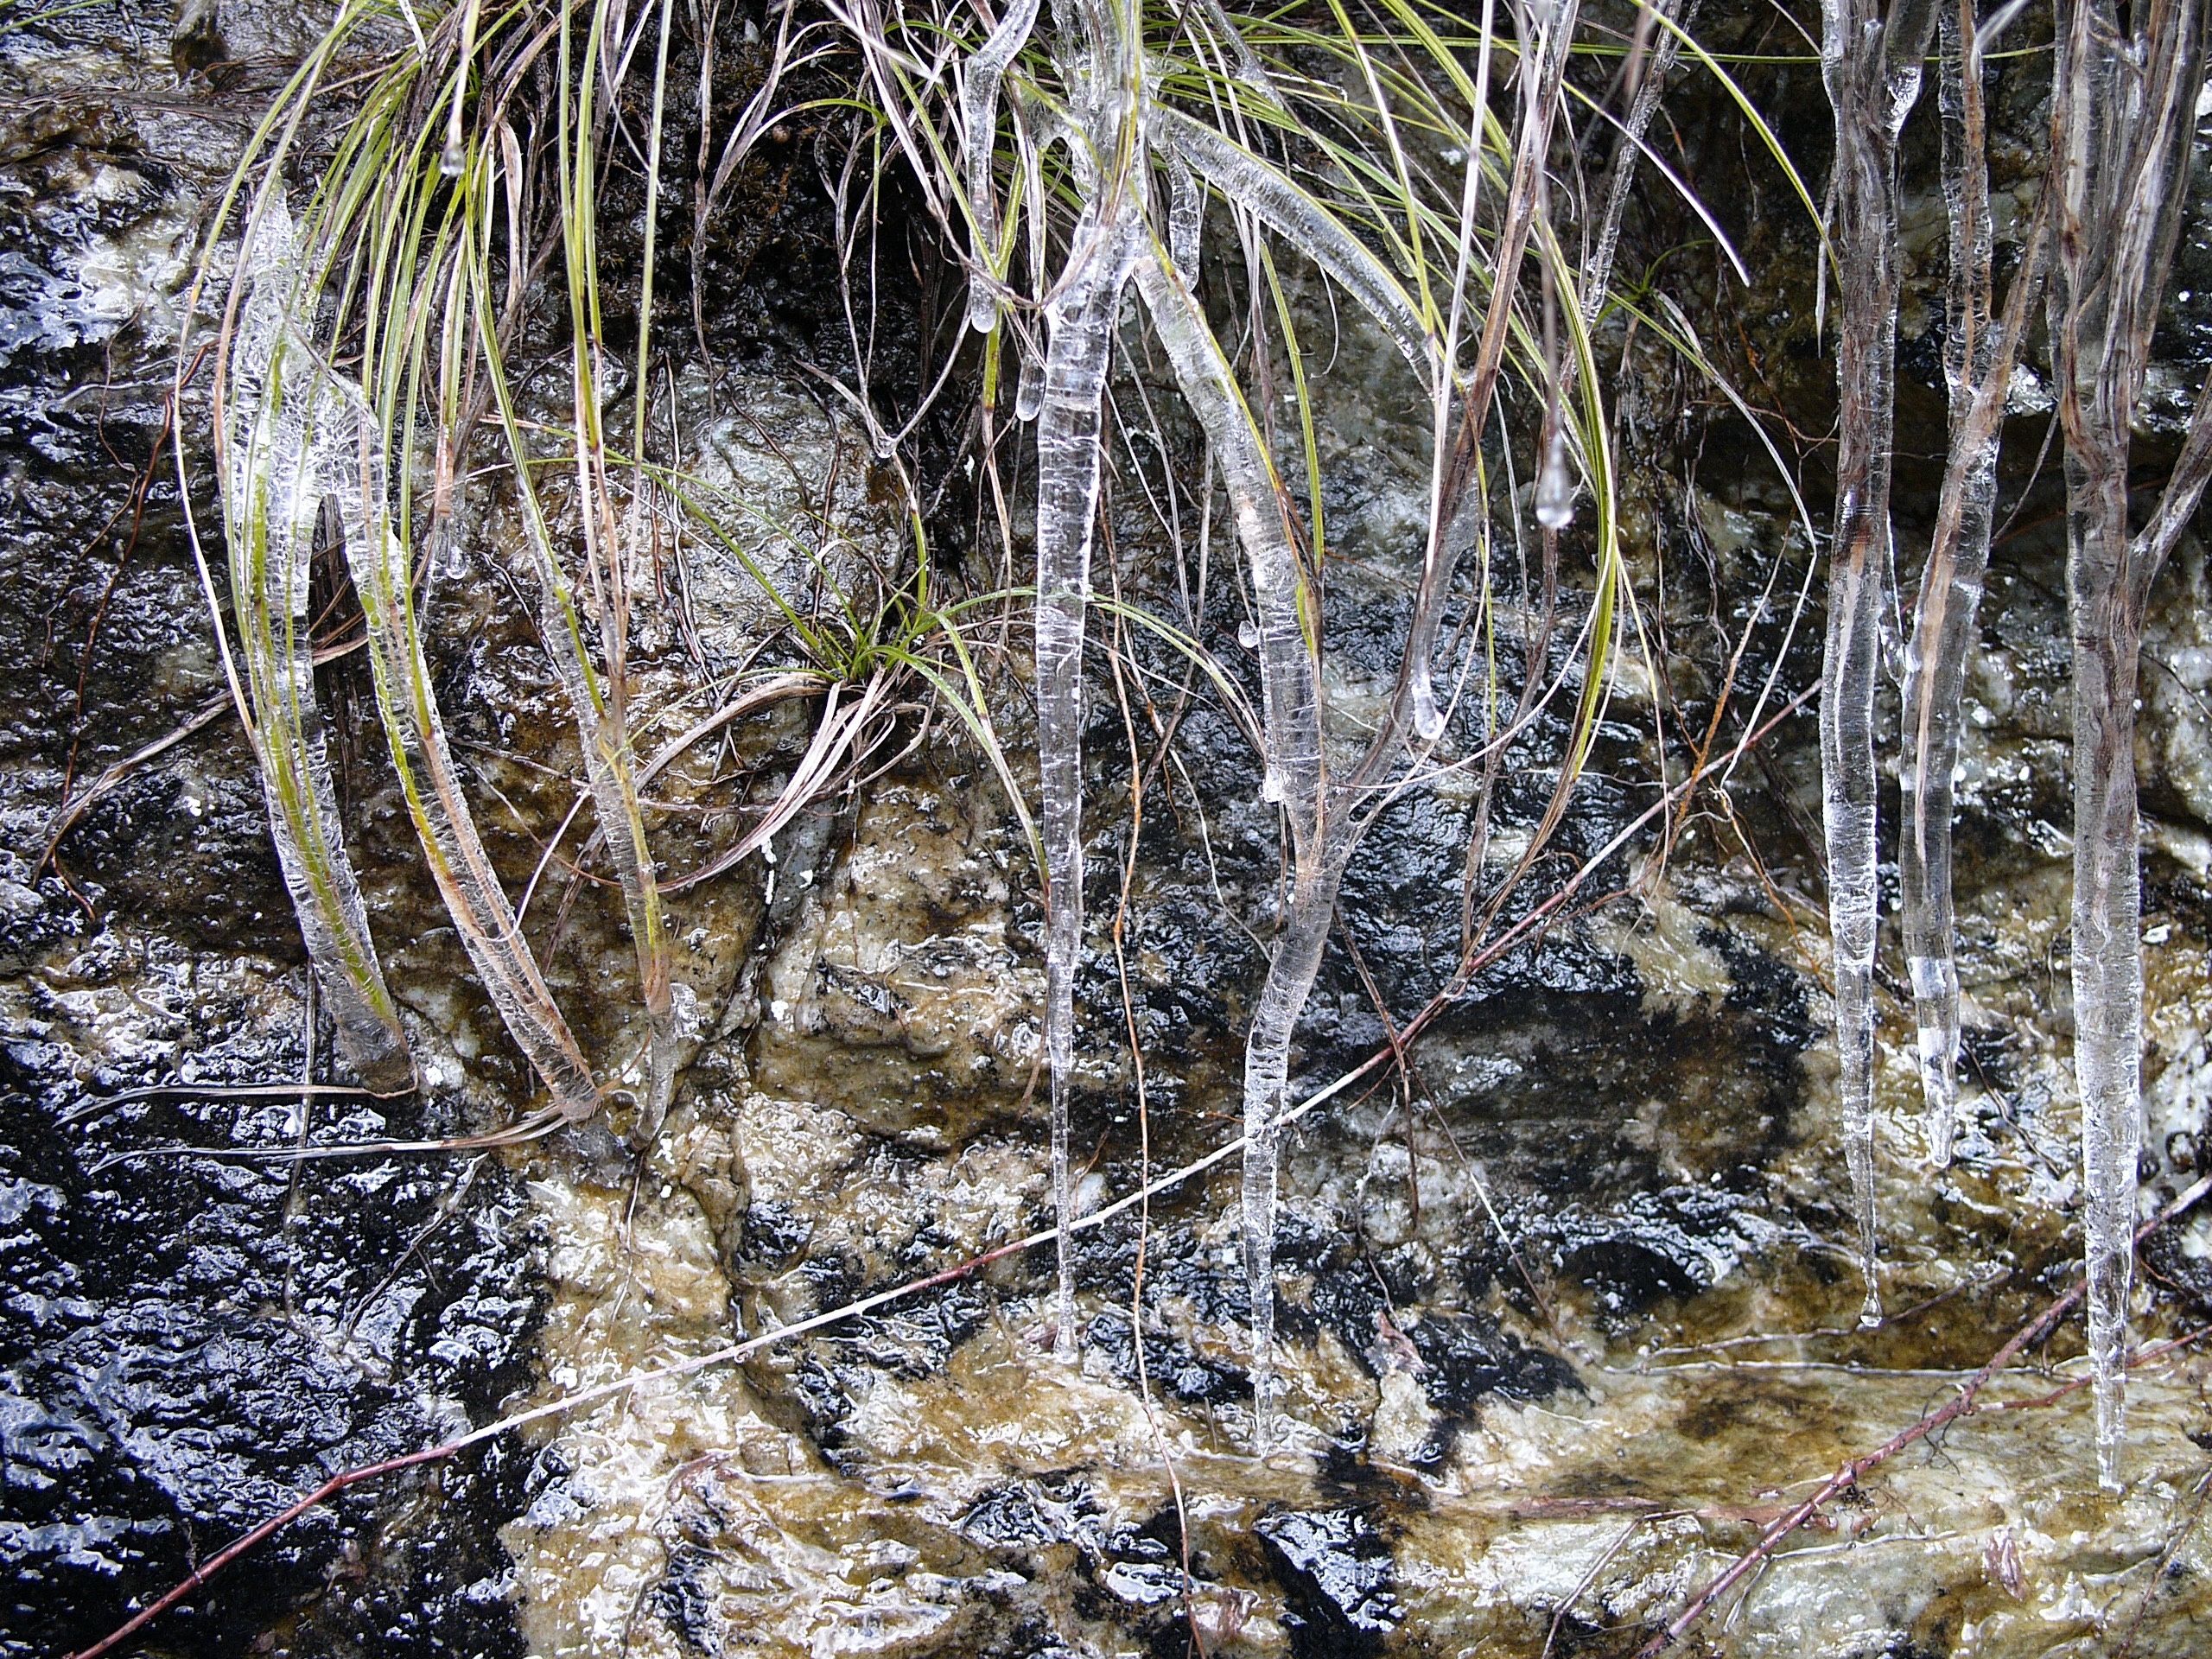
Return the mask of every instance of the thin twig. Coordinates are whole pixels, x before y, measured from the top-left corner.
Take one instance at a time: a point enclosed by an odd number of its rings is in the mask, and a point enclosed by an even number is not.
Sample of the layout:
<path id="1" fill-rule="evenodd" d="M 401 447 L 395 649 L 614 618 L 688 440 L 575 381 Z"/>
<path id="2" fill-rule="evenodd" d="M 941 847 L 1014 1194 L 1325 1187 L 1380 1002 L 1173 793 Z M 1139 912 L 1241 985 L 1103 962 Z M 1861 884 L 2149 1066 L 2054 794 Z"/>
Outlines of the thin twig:
<path id="1" fill-rule="evenodd" d="M 1677 1617 L 1639 1649 L 1636 1659 L 1655 1659 L 1680 1640 L 1731 1590 L 1767 1563 L 1785 1540 L 1815 1517 L 1824 1506 L 1859 1483 L 1866 1474 L 1942 1428 L 1977 1411 L 1981 1390 L 2024 1351 L 2050 1332 L 2083 1296 L 2086 1281 L 2077 1277 L 2068 1289 L 2018 1331 L 1962 1387 L 1952 1401 L 1926 1414 L 1872 1452 L 1846 1462 L 1814 1492 L 1770 1525 L 1754 1545 L 1703 1588 Z M 2136 1243 L 2190 1209 L 2212 1191 L 2212 1176 L 2198 1180 L 2136 1230 Z"/>

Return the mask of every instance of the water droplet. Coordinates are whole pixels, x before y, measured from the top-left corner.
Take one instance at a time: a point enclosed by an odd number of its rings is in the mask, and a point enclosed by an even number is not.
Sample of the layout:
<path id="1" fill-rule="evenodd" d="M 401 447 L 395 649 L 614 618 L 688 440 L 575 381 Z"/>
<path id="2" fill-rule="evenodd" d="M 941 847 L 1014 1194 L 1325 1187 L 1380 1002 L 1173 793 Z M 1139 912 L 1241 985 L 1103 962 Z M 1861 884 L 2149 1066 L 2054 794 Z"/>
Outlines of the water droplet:
<path id="1" fill-rule="evenodd" d="M 1041 362 L 1033 358 L 1024 358 L 1020 366 L 1015 407 L 1016 418 L 1024 423 L 1033 420 L 1040 410 L 1043 397 L 1044 372 Z"/>
<path id="2" fill-rule="evenodd" d="M 448 140 L 441 153 L 439 166 L 442 175 L 448 179 L 459 178 L 464 170 L 465 149 L 460 140 L 456 137 Z"/>
<path id="3" fill-rule="evenodd" d="M 1261 644 L 1261 635 L 1258 628 L 1253 622 L 1247 620 L 1239 625 L 1237 634 L 1239 645 L 1247 651 L 1256 651 Z"/>

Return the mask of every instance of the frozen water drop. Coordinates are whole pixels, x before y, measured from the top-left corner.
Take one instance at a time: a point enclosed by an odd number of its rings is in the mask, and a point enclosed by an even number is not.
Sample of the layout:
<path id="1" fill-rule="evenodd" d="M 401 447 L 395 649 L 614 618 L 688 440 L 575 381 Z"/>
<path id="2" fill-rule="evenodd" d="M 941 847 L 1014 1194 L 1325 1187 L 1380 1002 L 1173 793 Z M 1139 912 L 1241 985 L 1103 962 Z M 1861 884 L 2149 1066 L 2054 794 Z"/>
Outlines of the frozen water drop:
<path id="1" fill-rule="evenodd" d="M 1416 735 L 1422 742 L 1433 742 L 1443 734 L 1446 725 L 1444 715 L 1437 702 L 1431 677 L 1426 668 L 1416 669 L 1412 689 L 1412 724 Z"/>
<path id="2" fill-rule="evenodd" d="M 1573 516 L 1575 489 L 1571 470 L 1568 465 L 1563 433 L 1554 435 L 1537 482 L 1535 503 L 1535 515 L 1539 526 L 1548 531 L 1562 531 L 1570 525 Z"/>

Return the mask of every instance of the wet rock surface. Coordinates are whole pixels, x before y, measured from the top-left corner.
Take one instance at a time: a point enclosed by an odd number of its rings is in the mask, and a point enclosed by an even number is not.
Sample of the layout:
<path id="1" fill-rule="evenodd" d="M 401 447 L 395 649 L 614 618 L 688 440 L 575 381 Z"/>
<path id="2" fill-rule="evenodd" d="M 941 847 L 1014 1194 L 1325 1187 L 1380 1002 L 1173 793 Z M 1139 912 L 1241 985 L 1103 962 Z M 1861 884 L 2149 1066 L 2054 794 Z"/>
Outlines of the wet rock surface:
<path id="1" fill-rule="evenodd" d="M 1438 1014 L 1401 1075 L 1378 1069 L 1304 1120 L 1287 1146 L 1278 1257 L 1289 1440 L 1254 1453 L 1233 1159 L 1084 1235 L 1080 1359 L 1049 1353 L 1049 1249 L 1001 1256 L 913 1294 L 725 1365 L 654 1378 L 476 1454 L 356 1489 L 152 1632 L 144 1651 L 685 1655 L 1627 1654 L 1812 1484 L 1948 1395 L 2063 1287 L 2077 1249 L 2066 976 L 2063 576 L 2049 523 L 2030 524 L 2001 552 L 1972 688 L 1960 830 L 1963 973 L 1975 1087 L 1959 1163 L 1930 1174 L 1922 1152 L 1907 999 L 1885 1002 L 1880 1128 L 1890 1320 L 1858 1329 L 1826 1022 L 1810 718 L 1781 727 L 1727 797 L 1605 864 L 1541 942 L 1506 951 Z M 696 1009 L 695 1051 L 673 1111 L 640 1158 L 607 1125 L 522 1149 L 355 1161 L 225 1161 L 169 1149 L 437 1136 L 510 1121 L 531 1089 L 441 913 L 374 760 L 364 690 L 343 664 L 327 671 L 356 741 L 346 757 L 351 831 L 428 1088 L 403 1103 L 289 1087 L 309 1067 L 307 972 L 261 818 L 250 757 L 226 716 L 129 770 L 41 861 L 67 792 L 168 734 L 221 693 L 173 485 L 157 460 L 175 324 L 200 206 L 304 25 L 288 9 L 226 6 L 220 54 L 193 33 L 181 90 L 165 6 L 110 5 L 0 37 L 0 62 L 27 90 L 0 156 L 0 1628 L 9 1654 L 60 1650 L 96 1637 L 242 1530 L 334 1474 L 895 1289 L 1019 1238 L 1044 1218 L 1049 1178 L 1033 1092 L 1042 913 L 1018 827 L 981 760 L 948 734 L 676 906 L 677 972 Z M 2186 1655 L 2209 1608 L 2202 1364 L 2187 1351 L 2145 1365 L 2132 1387 L 2131 1489 L 2099 1495 L 2076 1336 L 2064 1330 L 1992 1395 L 2004 1406 L 1884 1466 L 1791 1545 L 1696 1642 L 1738 1655 Z M 1103 671 L 1094 677 L 1085 1012 L 1076 1112 L 1084 1204 L 1094 1208 L 1220 1145 L 1236 1120 L 1240 1042 L 1277 919 L 1278 828 L 1244 736 L 1218 707 L 1194 702 L 1177 726 L 1179 769 L 1125 753 L 1124 715 Z M 1632 551 L 1662 658 L 1619 667 L 1610 716 L 1530 892 L 1568 874 L 1651 804 L 1662 704 L 1702 730 L 1740 626 L 1762 665 L 1780 652 L 1808 552 L 1751 446 L 1725 431 L 1692 489 L 1656 486 Z M 1469 868 L 1482 726 L 1463 706 L 1443 753 L 1465 764 L 1382 812 L 1348 878 L 1293 1077 L 1310 1090 L 1363 1065 L 1447 978 L 1477 909 L 1516 864 L 1552 800 L 1563 717 L 1548 711 L 1498 762 L 1486 855 Z M 779 353 L 830 341 L 827 264 L 760 257 L 755 225 L 707 252 L 728 308 L 710 335 L 750 378 L 685 385 L 684 418 L 730 484 L 776 497 L 760 569 L 855 582 L 894 543 L 865 446 Z M 2142 760 L 2149 865 L 2150 1181 L 2162 1193 L 2193 1178 L 2211 1143 L 2203 554 L 2186 547 L 2154 607 Z M 440 591 L 432 640 L 440 693 L 474 781 L 512 809 L 489 830 L 518 887 L 578 768 L 557 690 L 508 585 L 495 497 L 479 502 L 467 569 Z M 1342 747 L 1394 666 L 1425 434 L 1353 343 L 1316 382 L 1344 565 L 1328 593 Z M 696 716 L 696 677 L 726 671 L 773 628 L 743 563 L 707 549 L 640 614 L 649 704 Z M 728 751 L 682 756 L 658 782 L 671 874 L 706 863 L 782 781 L 819 705 L 794 698 Z M 588 885 L 569 889 L 548 977 L 595 1052 L 636 1042 L 619 909 Z M 2212 1300 L 2212 1231 L 2176 1228 L 2146 1254 L 2147 1341 L 2200 1325 Z M 1746 366 L 1773 399 L 1819 410 L 1828 365 L 1809 341 L 1809 282 L 1753 330 L 1772 349 Z M 1184 620 L 1255 690 L 1239 594 L 1216 586 Z M 1133 598 L 1184 616 L 1124 491 L 1121 573 Z M 1510 659 L 1535 628 L 1524 551 L 1498 548 Z M 1621 394 L 1658 423 L 1673 370 L 1646 357 Z M 1817 617 L 1799 626 L 1769 709 L 1807 684 Z M 1188 664 L 1135 641 L 1157 696 Z M 1011 696 L 1003 729 L 1018 750 L 1025 715 Z"/>

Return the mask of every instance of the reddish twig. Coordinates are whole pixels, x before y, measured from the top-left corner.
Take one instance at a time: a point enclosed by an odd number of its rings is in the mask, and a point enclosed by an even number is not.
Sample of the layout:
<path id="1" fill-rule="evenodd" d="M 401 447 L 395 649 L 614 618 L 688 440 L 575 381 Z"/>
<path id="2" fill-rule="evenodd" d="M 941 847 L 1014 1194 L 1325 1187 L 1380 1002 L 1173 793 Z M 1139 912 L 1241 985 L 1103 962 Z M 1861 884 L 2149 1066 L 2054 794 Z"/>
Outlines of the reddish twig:
<path id="1" fill-rule="evenodd" d="M 442 1461 L 505 1433 L 618 1396 L 647 1382 L 668 1380 L 749 1358 L 757 1353 L 963 1277 L 1007 1257 L 1058 1240 L 1058 1228 L 1045 1228 L 938 1271 L 738 1343 L 614 1379 L 524 1409 L 435 1446 L 337 1475 L 292 1505 L 245 1534 L 108 1636 L 68 1659 L 99 1659 L 179 1603 L 232 1563 L 301 1516 L 353 1485 L 410 1466 Z M 1683 793 L 1753 747 L 1809 700 L 1817 688 L 1808 688 L 1720 756 L 1668 790 L 1593 854 L 1560 890 L 1505 930 L 1462 970 L 1469 975 L 1545 931 L 1554 913 L 1571 899 L 1596 870 Z M 1092 1230 L 1239 1154 L 1247 1142 L 1242 1135 L 1189 1163 L 1143 1184 L 1135 1191 L 1077 1218 L 1070 1231 Z M 1296 1122 L 1385 1065 L 1394 1052 L 1388 1045 L 1332 1084 L 1278 1116 L 1277 1128 Z M 1401 1033 L 1408 1042 L 1447 1005 L 1449 997 L 1438 997 L 1424 1007 Z M 2209 1179 L 2191 1194 L 2212 1187 Z"/>
<path id="2" fill-rule="evenodd" d="M 2014 1334 L 1966 1383 L 1953 1400 L 1925 1415 L 1871 1452 L 1845 1463 L 1813 1493 L 1770 1525 L 1754 1545 L 1703 1588 L 1675 1619 L 1639 1649 L 1636 1659 L 1656 1659 L 1693 1628 L 1725 1595 L 1769 1561 L 1783 1541 L 1813 1519 L 1824 1506 L 1858 1484 L 1866 1474 L 1942 1428 L 1977 1411 L 1980 1392 L 2022 1352 L 2050 1332 L 2082 1296 L 2086 1282 L 2078 1277 L 2067 1290 Z M 2212 1176 L 2199 1180 L 2137 1230 L 2136 1243 L 2190 1208 L 2212 1191 Z"/>
<path id="3" fill-rule="evenodd" d="M 466 1442 L 458 1441 L 410 1453 L 336 1475 L 287 1509 L 263 1522 L 196 1568 L 186 1579 L 92 1646 L 72 1656 L 70 1659 L 99 1659 L 186 1598 L 233 1562 L 301 1516 L 353 1485 L 406 1467 L 442 1460 L 456 1453 Z"/>

